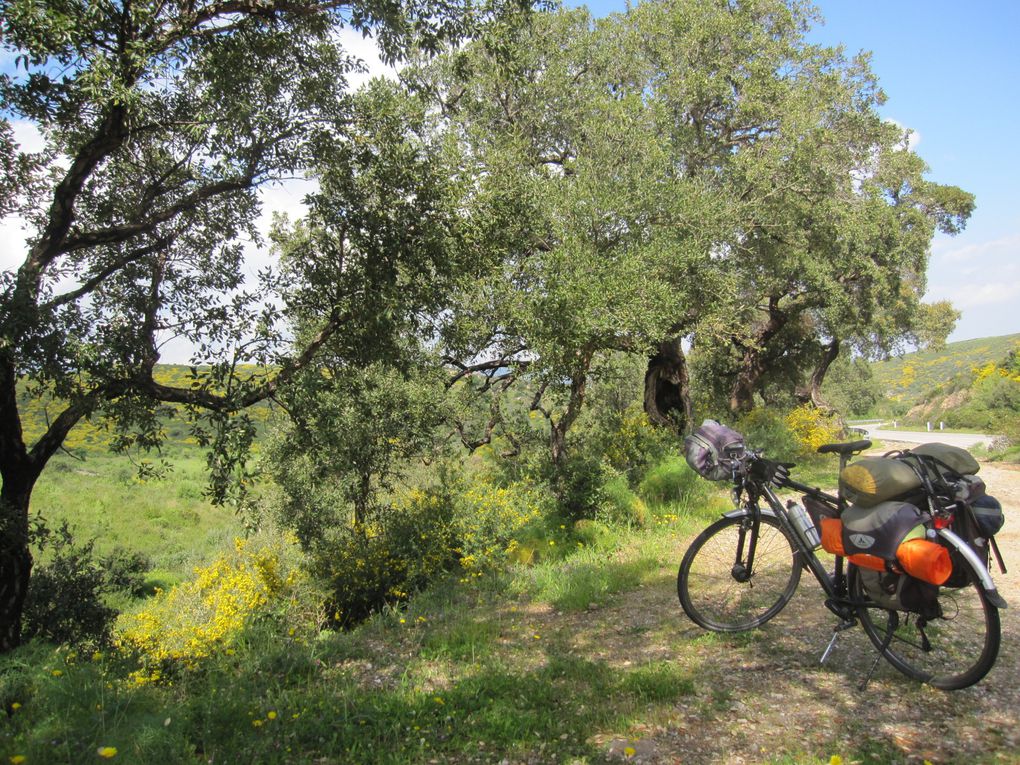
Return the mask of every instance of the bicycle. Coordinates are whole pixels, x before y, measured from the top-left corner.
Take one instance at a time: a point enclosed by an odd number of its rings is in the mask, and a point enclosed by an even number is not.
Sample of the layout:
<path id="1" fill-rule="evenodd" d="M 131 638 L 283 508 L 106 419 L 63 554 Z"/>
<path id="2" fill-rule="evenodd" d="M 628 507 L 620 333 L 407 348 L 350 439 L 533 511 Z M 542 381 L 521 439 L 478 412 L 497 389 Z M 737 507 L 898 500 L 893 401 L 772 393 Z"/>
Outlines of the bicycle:
<path id="1" fill-rule="evenodd" d="M 831 572 L 817 555 L 818 540 L 794 520 L 804 509 L 791 500 L 785 507 L 774 489 L 791 489 L 801 492 L 816 513 L 839 517 L 848 504 L 840 491 L 834 495 L 791 479 L 790 466 L 767 460 L 761 453 L 738 446 L 721 455 L 718 461 L 731 470 L 735 508 L 704 529 L 685 553 L 678 572 L 677 591 L 684 612 L 702 628 L 720 632 L 735 632 L 758 628 L 780 613 L 796 592 L 803 568 L 811 571 L 825 592 L 825 606 L 840 619 L 820 660 L 824 665 L 842 632 L 860 623 L 879 654 L 860 686 L 863 690 L 883 657 L 906 676 L 945 690 L 963 689 L 980 681 L 995 664 L 1000 644 L 999 609 L 1007 607 L 983 562 L 963 538 L 953 531 L 956 507 L 939 508 L 933 517 L 934 539 L 954 552 L 954 575 L 962 586 L 937 588 L 938 602 L 920 612 L 881 605 L 866 591 L 864 570 L 838 554 Z M 839 455 L 841 472 L 851 458 L 872 446 L 869 440 L 823 445 L 817 451 Z"/>

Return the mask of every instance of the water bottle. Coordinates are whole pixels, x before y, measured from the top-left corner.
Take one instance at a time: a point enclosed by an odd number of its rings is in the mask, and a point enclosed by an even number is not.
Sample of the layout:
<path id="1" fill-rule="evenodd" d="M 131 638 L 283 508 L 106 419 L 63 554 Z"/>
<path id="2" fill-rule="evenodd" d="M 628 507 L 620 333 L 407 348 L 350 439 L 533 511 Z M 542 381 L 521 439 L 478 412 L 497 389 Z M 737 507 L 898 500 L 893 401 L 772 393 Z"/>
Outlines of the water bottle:
<path id="1" fill-rule="evenodd" d="M 805 543 L 809 549 L 815 549 L 820 546 L 820 534 L 804 507 L 790 499 L 787 504 L 788 514 L 793 525 L 801 539 Z"/>

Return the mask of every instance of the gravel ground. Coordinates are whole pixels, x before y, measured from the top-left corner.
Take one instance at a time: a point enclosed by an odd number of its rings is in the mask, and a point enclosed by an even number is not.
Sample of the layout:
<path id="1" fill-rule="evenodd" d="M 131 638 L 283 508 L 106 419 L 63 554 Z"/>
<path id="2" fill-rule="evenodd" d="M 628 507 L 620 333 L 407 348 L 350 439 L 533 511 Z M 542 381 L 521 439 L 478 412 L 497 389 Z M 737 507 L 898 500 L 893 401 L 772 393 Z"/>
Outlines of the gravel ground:
<path id="1" fill-rule="evenodd" d="M 650 763 L 826 763 L 836 754 L 846 763 L 1020 763 L 1020 650 L 1020 470 L 984 463 L 981 472 L 990 493 L 1002 500 L 1008 522 L 997 538 L 1009 572 L 1004 576 L 993 567 L 993 577 L 1010 607 L 1002 613 L 1002 645 L 996 666 L 980 684 L 962 691 L 944 692 L 911 681 L 882 660 L 863 693 L 856 686 L 875 661 L 876 652 L 860 628 L 844 632 L 825 667 L 817 662 L 831 636 L 835 618 L 823 607 L 821 589 L 807 571 L 791 604 L 765 628 L 741 636 L 721 637 L 703 632 L 680 612 L 668 578 L 621 596 L 613 606 L 577 616 L 575 645 L 621 667 L 665 658 L 689 666 L 697 682 L 697 694 L 675 706 L 670 715 L 653 715 L 646 725 L 636 725 L 622 735 L 593 736 L 610 760 Z M 677 562 L 687 542 L 677 550 Z"/>

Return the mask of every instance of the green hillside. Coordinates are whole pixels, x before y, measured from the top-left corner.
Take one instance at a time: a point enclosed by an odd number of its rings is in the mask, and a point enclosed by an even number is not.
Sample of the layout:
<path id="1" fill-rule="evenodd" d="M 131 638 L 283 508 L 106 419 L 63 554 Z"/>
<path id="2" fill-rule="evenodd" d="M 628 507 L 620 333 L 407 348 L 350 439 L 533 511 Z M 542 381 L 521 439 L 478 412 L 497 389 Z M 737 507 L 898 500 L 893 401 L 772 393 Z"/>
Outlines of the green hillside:
<path id="1" fill-rule="evenodd" d="M 938 351 L 915 352 L 872 364 L 875 383 L 879 388 L 879 394 L 887 399 L 909 405 L 921 402 L 937 389 L 944 394 L 969 386 L 974 376 L 974 370 L 990 363 L 1000 363 L 1014 347 L 1020 345 L 1020 333 L 1005 336 L 976 339 L 951 343 Z"/>

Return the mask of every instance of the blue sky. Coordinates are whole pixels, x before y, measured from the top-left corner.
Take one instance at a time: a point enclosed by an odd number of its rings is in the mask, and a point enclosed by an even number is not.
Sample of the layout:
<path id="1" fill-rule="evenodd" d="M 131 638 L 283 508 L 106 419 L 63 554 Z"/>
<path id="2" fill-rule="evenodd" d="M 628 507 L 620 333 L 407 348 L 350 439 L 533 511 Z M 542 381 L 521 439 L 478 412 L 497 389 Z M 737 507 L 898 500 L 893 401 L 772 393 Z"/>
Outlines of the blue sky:
<path id="1" fill-rule="evenodd" d="M 1020 181 L 1020 142 L 1015 134 L 1020 118 L 1020 3 L 997 0 L 978 0 L 968 3 L 939 0 L 818 0 L 814 3 L 826 21 L 809 35 L 812 41 L 830 45 L 843 44 L 850 54 L 863 50 L 872 52 L 872 66 L 888 98 L 882 115 L 917 132 L 916 150 L 930 166 L 929 180 L 961 187 L 975 195 L 977 207 L 962 235 L 936 238 L 929 272 L 928 300 L 949 299 L 963 314 L 950 340 L 1020 333 L 1020 217 L 1016 189 Z M 597 0 L 586 5 L 597 17 L 625 9 L 624 0 Z"/>
<path id="2" fill-rule="evenodd" d="M 982 0 L 969 4 L 939 0 L 823 0 L 815 3 L 826 22 L 809 35 L 817 43 L 845 45 L 850 54 L 864 49 L 873 52 L 872 67 L 888 97 L 883 115 L 917 132 L 916 149 L 929 165 L 932 181 L 960 186 L 975 195 L 978 207 L 961 236 L 936 238 L 929 273 L 928 300 L 949 299 L 964 314 L 950 340 L 1020 333 L 1020 219 L 1015 188 L 1020 181 L 1020 144 L 1013 132 L 1020 120 L 1020 1 Z M 308 187 L 293 183 L 266 190 L 266 227 L 272 209 L 301 215 L 301 198 Z M 0 221 L 0 267 L 11 268 L 21 261 L 23 235 L 16 220 Z M 386 71 L 375 57 L 371 41 L 352 34 L 344 41 L 368 63 L 372 74 Z M 596 0 L 588 4 L 595 16 L 623 10 L 624 0 Z M 29 145 L 38 139 L 17 126 Z M 6 55 L 0 65 L 11 65 Z"/>

